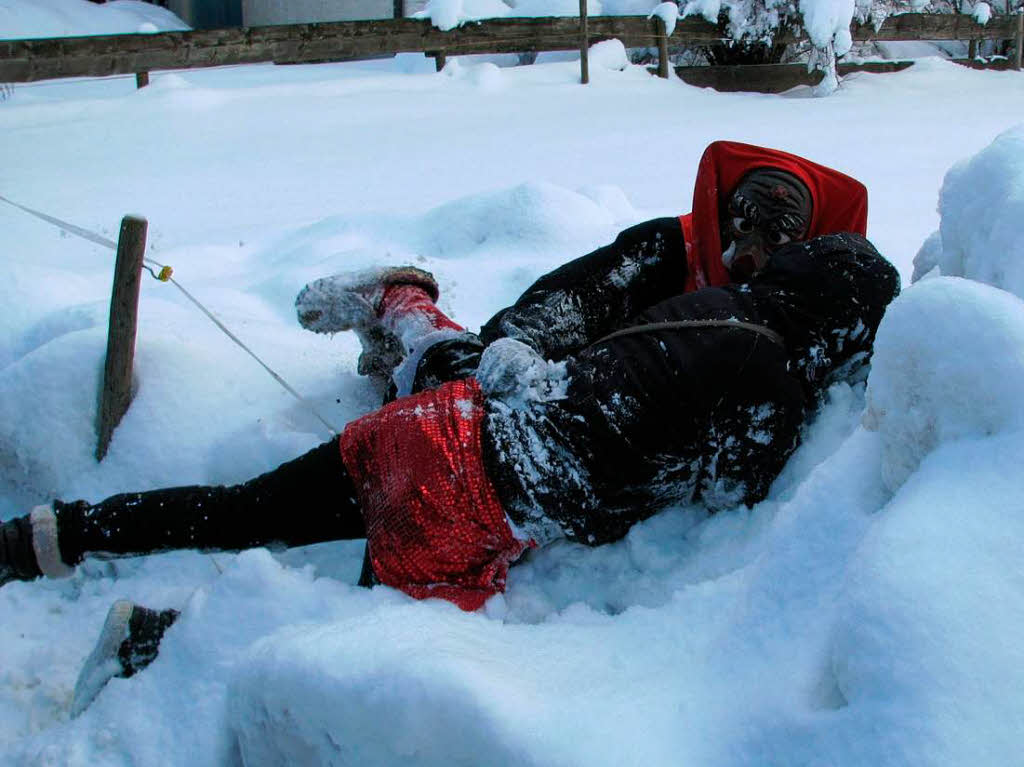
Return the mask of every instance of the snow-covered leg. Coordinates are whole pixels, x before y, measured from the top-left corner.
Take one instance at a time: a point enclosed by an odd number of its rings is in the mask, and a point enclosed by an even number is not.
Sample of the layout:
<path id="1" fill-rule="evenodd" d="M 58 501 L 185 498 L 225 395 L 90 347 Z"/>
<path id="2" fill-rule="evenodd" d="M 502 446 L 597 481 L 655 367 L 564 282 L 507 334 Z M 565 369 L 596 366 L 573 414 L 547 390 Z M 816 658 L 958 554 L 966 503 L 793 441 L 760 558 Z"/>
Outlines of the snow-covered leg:
<path id="1" fill-rule="evenodd" d="M 403 395 L 471 374 L 482 345 L 477 337 L 447 316 L 436 305 L 438 286 L 431 273 L 410 266 L 336 275 L 311 282 L 298 294 L 296 305 L 300 325 L 315 332 L 328 333 L 352 329 L 358 334 L 363 350 L 358 363 L 358 373 L 371 377 L 383 389 L 391 391 L 388 396 Z M 420 363 L 426 354 L 430 359 L 430 370 L 421 376 Z"/>
<path id="2" fill-rule="evenodd" d="M 403 396 L 472 374 L 483 346 L 478 337 L 450 318 L 436 306 L 435 298 L 420 286 L 404 284 L 388 287 L 383 297 L 380 314 L 381 324 L 395 335 L 400 341 L 406 354 L 392 374 L 396 396 Z"/>
<path id="3" fill-rule="evenodd" d="M 387 388 L 390 383 L 391 372 L 405 357 L 405 348 L 394 331 L 382 322 L 382 316 L 385 293 L 392 286 L 414 286 L 432 302 L 437 298 L 438 290 L 436 282 L 430 273 L 412 266 L 373 269 L 359 272 L 338 274 L 311 282 L 300 291 L 296 299 L 296 307 L 299 323 L 306 329 L 319 333 L 333 333 L 353 329 L 359 338 L 363 350 L 358 363 L 358 373 L 371 377 L 381 388 Z"/>
<path id="4" fill-rule="evenodd" d="M 130 677 L 150 664 L 157 657 L 160 641 L 166 631 L 178 617 L 179 612 L 172 609 L 154 610 L 137 605 L 127 600 L 119 600 L 111 606 L 94 648 L 84 664 L 75 686 L 70 715 L 75 718 L 86 709 L 112 677 Z"/>

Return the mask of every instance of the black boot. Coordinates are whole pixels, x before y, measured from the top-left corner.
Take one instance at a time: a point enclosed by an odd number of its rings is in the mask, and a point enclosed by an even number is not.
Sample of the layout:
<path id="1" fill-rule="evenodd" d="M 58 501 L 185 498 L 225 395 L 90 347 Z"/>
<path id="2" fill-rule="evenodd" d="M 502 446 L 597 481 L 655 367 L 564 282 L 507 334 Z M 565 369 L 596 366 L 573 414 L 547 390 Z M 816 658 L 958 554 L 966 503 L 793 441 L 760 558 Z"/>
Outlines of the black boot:
<path id="1" fill-rule="evenodd" d="M 171 609 L 155 610 L 138 605 L 126 600 L 118 600 L 110 609 L 94 649 L 84 664 L 76 683 L 71 710 L 72 717 L 78 716 L 94 699 L 112 677 L 129 678 L 149 665 L 158 656 L 159 644 L 165 632 L 177 619 L 179 611 Z"/>
<path id="2" fill-rule="evenodd" d="M 12 580 L 32 580 L 43 575 L 38 565 L 32 543 L 32 526 L 28 515 L 0 523 L 0 586 Z"/>
<path id="3" fill-rule="evenodd" d="M 51 505 L 42 505 L 34 507 L 30 514 L 0 524 L 0 586 L 11 580 L 32 580 L 43 575 L 52 578 L 69 577 L 75 570 L 63 560 L 58 539 L 57 518 Z"/>

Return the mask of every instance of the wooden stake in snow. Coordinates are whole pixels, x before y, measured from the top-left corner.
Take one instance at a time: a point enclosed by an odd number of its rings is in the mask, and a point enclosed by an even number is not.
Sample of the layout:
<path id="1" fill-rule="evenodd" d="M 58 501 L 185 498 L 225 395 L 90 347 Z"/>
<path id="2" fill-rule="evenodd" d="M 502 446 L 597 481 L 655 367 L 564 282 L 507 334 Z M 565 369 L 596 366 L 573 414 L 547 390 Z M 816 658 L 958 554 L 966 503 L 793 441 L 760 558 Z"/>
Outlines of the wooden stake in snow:
<path id="1" fill-rule="evenodd" d="M 1014 61 L 1016 70 L 1020 70 L 1022 65 L 1022 48 L 1024 48 L 1024 12 L 1018 12 L 1017 19 L 1017 27 L 1016 44 L 1015 57 Z"/>
<path id="2" fill-rule="evenodd" d="M 580 44 L 581 62 L 581 84 L 589 84 L 589 64 L 588 60 L 589 40 L 588 27 L 587 4 L 587 0 L 580 0 L 580 26 L 581 40 Z"/>
<path id="3" fill-rule="evenodd" d="M 143 217 L 126 216 L 122 219 L 118 242 L 109 316 L 108 339 L 104 375 L 99 406 L 97 460 L 102 461 L 106 454 L 113 433 L 131 403 L 133 366 L 137 325 L 138 304 L 148 223 Z"/>
<path id="4" fill-rule="evenodd" d="M 657 15 L 654 20 L 655 22 L 659 54 L 658 63 L 658 76 L 661 78 L 668 78 L 669 74 L 669 64 L 668 43 L 667 28 L 664 19 Z"/>

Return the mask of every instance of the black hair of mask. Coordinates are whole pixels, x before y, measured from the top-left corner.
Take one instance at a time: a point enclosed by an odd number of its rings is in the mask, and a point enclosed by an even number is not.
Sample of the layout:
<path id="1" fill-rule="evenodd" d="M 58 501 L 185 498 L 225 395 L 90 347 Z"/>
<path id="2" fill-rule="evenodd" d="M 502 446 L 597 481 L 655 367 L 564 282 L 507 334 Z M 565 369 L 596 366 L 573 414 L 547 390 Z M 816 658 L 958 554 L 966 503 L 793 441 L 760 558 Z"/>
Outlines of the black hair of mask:
<path id="1" fill-rule="evenodd" d="M 806 233 L 809 226 L 813 207 L 810 191 L 800 179 L 788 172 L 772 168 L 759 168 L 747 173 L 735 187 L 721 216 L 723 246 L 754 229 L 760 230 L 768 245 L 779 244 L 775 240 L 800 240 Z"/>

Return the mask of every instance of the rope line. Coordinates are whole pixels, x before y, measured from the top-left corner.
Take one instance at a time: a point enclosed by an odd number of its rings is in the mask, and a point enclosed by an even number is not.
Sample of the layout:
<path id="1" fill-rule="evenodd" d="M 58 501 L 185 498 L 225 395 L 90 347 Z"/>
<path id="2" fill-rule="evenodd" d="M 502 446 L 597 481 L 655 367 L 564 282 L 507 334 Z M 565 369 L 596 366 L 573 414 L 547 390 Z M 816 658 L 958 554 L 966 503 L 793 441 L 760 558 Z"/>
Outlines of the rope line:
<path id="1" fill-rule="evenodd" d="M 147 265 L 147 270 L 156 280 L 171 283 L 230 339 L 250 356 L 281 386 L 298 401 L 333 435 L 340 434 L 339 430 L 323 417 L 313 404 L 298 392 L 256 354 L 221 321 L 176 280 L 171 275 L 171 268 L 150 258 L 144 258 L 143 263 L 161 268 L 158 275 Z M 0 200 L 33 216 L 86 240 L 116 251 L 117 243 L 103 236 L 42 212 L 20 204 L 0 195 Z"/>
<path id="2" fill-rule="evenodd" d="M 592 347 L 612 339 L 628 335 L 660 332 L 664 330 L 717 328 L 732 329 L 739 329 L 755 333 L 764 336 L 777 345 L 785 346 L 784 338 L 778 333 L 765 326 L 740 321 L 728 320 L 684 320 L 680 321 L 666 321 L 628 327 L 609 334 L 591 344 Z"/>

